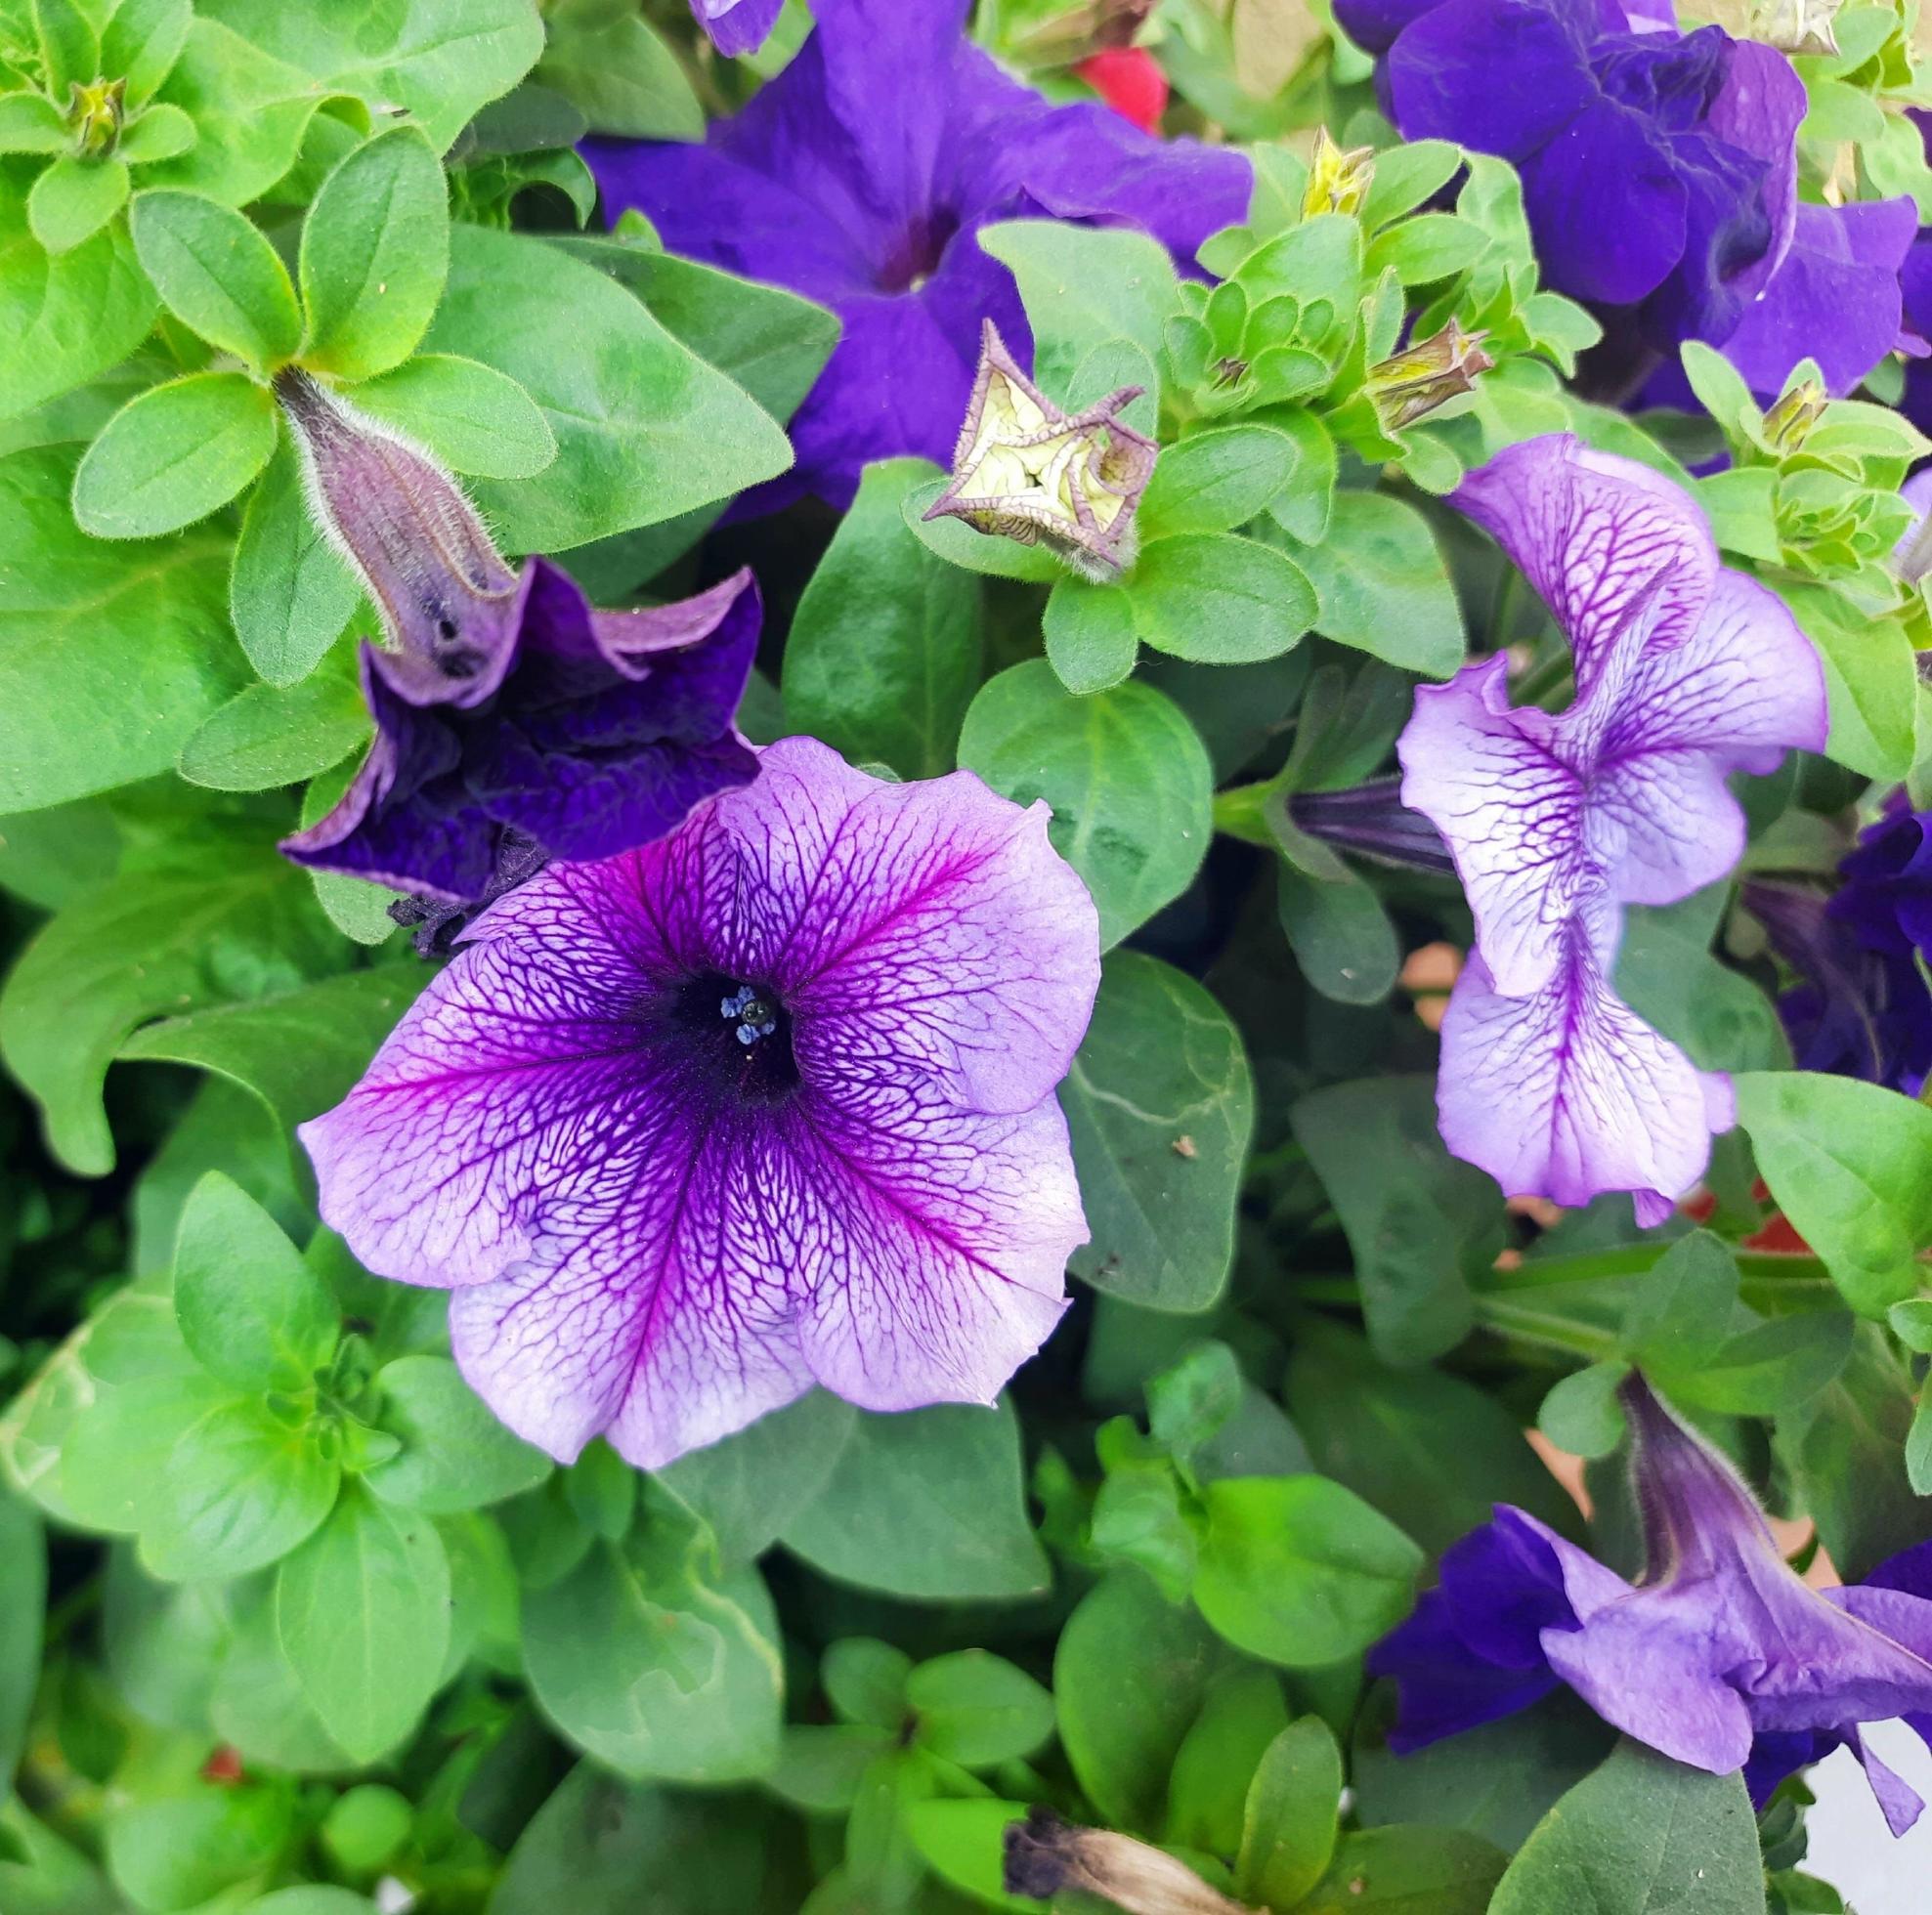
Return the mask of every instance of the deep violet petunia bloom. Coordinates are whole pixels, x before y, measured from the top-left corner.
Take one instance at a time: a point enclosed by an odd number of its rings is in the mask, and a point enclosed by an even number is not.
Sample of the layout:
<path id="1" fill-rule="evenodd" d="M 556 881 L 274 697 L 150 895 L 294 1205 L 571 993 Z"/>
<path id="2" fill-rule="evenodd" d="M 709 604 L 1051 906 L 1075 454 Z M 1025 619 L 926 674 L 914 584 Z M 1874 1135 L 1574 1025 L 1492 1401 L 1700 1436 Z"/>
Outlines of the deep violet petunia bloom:
<path id="1" fill-rule="evenodd" d="M 1167 244 L 1184 266 L 1208 234 L 1245 217 L 1252 187 L 1251 163 L 1229 149 L 1150 138 L 1096 102 L 1052 106 L 963 37 L 966 0 L 817 0 L 815 29 L 792 64 L 733 117 L 713 124 L 704 146 L 589 141 L 583 149 L 611 217 L 631 206 L 649 216 L 672 250 L 797 291 L 837 311 L 844 330 L 829 363 L 790 425 L 797 465 L 754 499 L 772 506 L 807 490 L 844 507 L 866 461 L 912 452 L 945 464 L 971 387 L 983 321 L 990 319 L 1025 361 L 1032 341 L 1010 273 L 975 243 L 980 227 L 1022 216 L 1139 227 Z"/>
<path id="2" fill-rule="evenodd" d="M 1782 54 L 1709 26 L 1682 35 L 1649 11 L 1635 19 L 1608 0 L 1340 0 L 1336 15 L 1347 31 L 1383 57 L 1378 80 L 1392 117 L 1405 138 L 1439 137 L 1509 159 L 1518 169 L 1545 283 L 1597 307 L 1625 310 L 1653 346 L 1670 352 L 1686 336 L 1721 342 L 1732 332 L 1789 246 L 1796 207 L 1795 131 L 1807 108 L 1804 87 Z"/>
<path id="3" fill-rule="evenodd" d="M 1369 1652 L 1369 1673 L 1395 1679 L 1399 1706 L 1390 1744 L 1401 1754 L 1520 1710 L 1565 1682 L 1611 1725 L 1676 1760 L 1720 1775 L 1753 1764 L 1760 1797 L 1788 1771 L 1843 1741 L 1858 1754 L 1894 1834 L 1911 1825 L 1922 1806 L 1915 1794 L 1862 1745 L 1860 1724 L 1932 1711 L 1932 1588 L 1898 1579 L 1828 1591 L 1812 1590 L 1784 1562 L 1748 1489 L 1728 1461 L 1675 1418 L 1635 1375 L 1620 1392 L 1633 1437 L 1632 1473 L 1643 1524 L 1647 1567 L 1634 1586 L 1525 1511 L 1509 1506 L 1443 1554 L 1438 1586 L 1422 1597 L 1413 1616 Z"/>
<path id="4" fill-rule="evenodd" d="M 719 53 L 730 59 L 757 51 L 771 32 L 783 8 L 783 0 L 691 0 L 692 12 Z"/>
<path id="5" fill-rule="evenodd" d="M 755 777 L 757 759 L 733 727 L 760 631 L 759 595 L 748 570 L 691 600 L 639 611 L 593 611 L 568 574 L 539 558 L 511 573 L 451 480 L 414 447 L 362 418 L 301 374 L 283 375 L 277 388 L 303 453 L 320 521 L 364 578 L 381 614 L 389 643 L 362 648 L 361 679 L 377 733 L 365 759 L 335 808 L 280 847 L 300 864 L 379 881 L 443 912 L 461 912 L 526 876 L 548 857 L 601 859 L 665 833 L 702 800 Z"/>
<path id="6" fill-rule="evenodd" d="M 563 1460 L 598 1433 L 646 1468 L 727 1435 L 818 1383 L 874 1411 L 991 1400 L 1062 1314 L 1065 1258 L 1088 1235 L 1055 1092 L 1087 1026 L 1098 981 L 1097 915 L 1082 882 L 1049 844 L 1045 803 L 1022 809 L 965 773 L 901 787 L 859 774 L 819 742 L 794 737 L 763 749 L 757 782 L 715 798 L 668 836 L 602 864 L 554 864 L 481 915 L 343 1103 L 301 1128 L 318 1174 L 322 1214 L 378 1275 L 451 1290 L 451 1343 L 467 1378 L 507 1426 Z"/>
<path id="7" fill-rule="evenodd" d="M 1771 772 L 1788 747 L 1822 748 L 1828 729 L 1823 672 L 1815 652 L 1780 600 L 1758 582 L 1720 566 L 1707 525 L 1690 497 L 1650 469 L 1555 434 L 1510 447 L 1465 481 L 1451 501 L 1490 532 L 1548 605 L 1573 650 L 1575 698 L 1561 714 L 1510 704 L 1503 656 L 1466 665 L 1444 686 L 1422 686 L 1399 745 L 1403 802 L 1427 816 L 1447 842 L 1476 920 L 1476 947 L 1454 989 L 1442 1027 L 1438 1117 L 1448 1149 L 1492 1173 L 1508 1192 L 1578 1205 L 1605 1191 L 1631 1191 L 1641 1223 L 1659 1223 L 1705 1170 L 1711 1133 L 1735 1122 L 1729 1080 L 1704 1072 L 1620 1001 L 1611 985 L 1624 905 L 1674 903 L 1730 872 L 1745 846 L 1744 816 L 1725 781 L 1735 771 Z"/>

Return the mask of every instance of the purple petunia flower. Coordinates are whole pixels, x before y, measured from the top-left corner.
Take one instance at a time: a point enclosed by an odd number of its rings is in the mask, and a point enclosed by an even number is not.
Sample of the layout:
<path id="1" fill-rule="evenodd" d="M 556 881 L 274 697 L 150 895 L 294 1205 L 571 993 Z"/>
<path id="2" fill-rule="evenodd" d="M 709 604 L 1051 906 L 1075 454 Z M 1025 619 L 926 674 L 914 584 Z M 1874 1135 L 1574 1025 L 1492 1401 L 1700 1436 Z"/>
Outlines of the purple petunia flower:
<path id="1" fill-rule="evenodd" d="M 1683 35 L 1650 11 L 1637 19 L 1606 0 L 1339 0 L 1336 17 L 1352 37 L 1384 56 L 1379 78 L 1392 116 L 1405 138 L 1439 137 L 1509 159 L 1518 168 L 1544 280 L 1558 290 L 1600 307 L 1630 308 L 1652 343 L 1670 351 L 1685 336 L 1721 341 L 1733 331 L 1790 245 L 1796 203 L 1795 131 L 1807 108 L 1804 87 L 1782 55 L 1711 26 Z"/>
<path id="2" fill-rule="evenodd" d="M 1098 981 L 1097 915 L 1084 886 L 1049 844 L 1045 804 L 1021 810 L 966 773 L 900 787 L 858 774 L 816 740 L 793 738 L 762 750 L 757 783 L 714 799 L 666 838 L 600 864 L 555 864 L 483 914 L 342 1105 L 301 1128 L 319 1176 L 322 1214 L 378 1275 L 451 1290 L 453 1351 L 480 1395 L 517 1432 L 566 1460 L 598 1432 L 647 1468 L 727 1435 L 818 1383 L 875 1411 L 993 1398 L 1064 1309 L 1063 1264 L 1087 1235 L 1063 1119 L 1053 1094 L 1086 1029 Z"/>
<path id="3" fill-rule="evenodd" d="M 1652 470 L 1556 434 L 1510 447 L 1463 483 L 1452 501 L 1491 532 L 1548 604 L 1574 652 L 1575 699 L 1560 715 L 1510 704 L 1502 656 L 1465 666 L 1444 686 L 1422 686 L 1400 742 L 1403 801 L 1435 823 L 1451 851 L 1476 921 L 1477 947 L 1454 989 L 1442 1028 L 1438 1115 L 1449 1150 L 1487 1170 L 1509 1191 L 1578 1205 L 1605 1191 L 1632 1191 L 1640 1222 L 1658 1223 L 1704 1170 L 1711 1132 L 1735 1122 L 1728 1079 L 1703 1073 L 1617 999 L 1610 984 L 1625 904 L 1668 905 L 1727 874 L 1744 849 L 1745 820 L 1725 780 L 1735 771 L 1770 772 L 1789 746 L 1823 747 L 1827 725 L 1822 666 L 1781 600 L 1757 582 L 1718 565 L 1715 544 L 1694 502 Z"/>
<path id="4" fill-rule="evenodd" d="M 286 373 L 277 387 L 301 447 L 319 519 L 370 588 L 391 643 L 364 647 L 360 668 L 377 737 L 346 793 L 328 814 L 280 847 L 300 864 L 380 881 L 451 914 L 490 899 L 553 857 L 597 860 L 663 834 L 704 799 L 754 778 L 757 760 L 733 728 L 761 626 L 758 591 L 748 571 L 690 600 L 642 611 L 593 611 L 569 575 L 539 558 L 511 573 L 451 479 L 412 447 L 354 413 L 304 376 Z"/>
<path id="5" fill-rule="evenodd" d="M 756 52 L 771 32 L 783 8 L 783 0 L 691 0 L 692 12 L 719 53 L 729 59 Z"/>
<path id="6" fill-rule="evenodd" d="M 1844 1742 L 1860 1757 L 1894 1834 L 1911 1825 L 1922 1806 L 1915 1795 L 1862 1745 L 1860 1724 L 1932 1711 L 1932 1574 L 1899 1558 L 1865 1586 L 1813 1591 L 1784 1562 L 1747 1487 L 1725 1459 L 1680 1423 L 1634 1374 L 1620 1391 L 1633 1434 L 1633 1477 L 1643 1520 L 1647 1569 L 1634 1586 L 1523 1510 L 1498 1505 L 1493 1520 L 1444 1553 L 1438 1586 L 1423 1596 L 1413 1616 L 1369 1652 L 1369 1673 L 1395 1679 L 1400 1709 L 1390 1746 L 1403 1753 L 1522 1709 L 1566 1682 L 1610 1724 L 1677 1761 L 1722 1775 L 1752 1764 L 1751 1779 L 1760 1800 L 1790 1770 Z"/>
<path id="7" fill-rule="evenodd" d="M 1010 273 L 974 242 L 981 226 L 1025 215 L 1138 226 L 1163 240 L 1184 264 L 1210 234 L 1245 217 L 1253 181 L 1249 161 L 1230 150 L 1150 138 L 1096 103 L 1052 106 L 963 38 L 966 0 L 818 0 L 815 31 L 787 69 L 700 146 L 591 141 L 583 148 L 610 214 L 638 207 L 675 251 L 798 291 L 837 310 L 844 329 L 831 361 L 790 425 L 798 463 L 754 498 L 774 506 L 806 489 L 845 506 L 866 461 L 913 452 L 946 464 L 971 387 L 983 321 L 990 318 L 1024 362 L 1032 340 Z"/>

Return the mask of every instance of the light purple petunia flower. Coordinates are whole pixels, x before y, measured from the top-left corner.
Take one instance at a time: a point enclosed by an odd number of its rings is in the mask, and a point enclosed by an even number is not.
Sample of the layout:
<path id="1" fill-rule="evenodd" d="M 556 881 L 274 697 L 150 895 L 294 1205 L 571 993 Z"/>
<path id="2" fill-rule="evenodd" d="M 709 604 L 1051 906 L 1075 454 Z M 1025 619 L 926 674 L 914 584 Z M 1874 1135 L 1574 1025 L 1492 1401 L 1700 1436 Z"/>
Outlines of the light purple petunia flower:
<path id="1" fill-rule="evenodd" d="M 1920 1728 L 1932 1707 L 1932 1617 L 1926 1570 L 1910 1552 L 1865 1584 L 1823 1592 L 1807 1587 L 1783 1560 L 1746 1485 L 1723 1457 L 1681 1424 L 1634 1374 L 1620 1391 L 1633 1433 L 1633 1480 L 1644 1527 L 1647 1568 L 1635 1586 L 1526 1512 L 1509 1506 L 1443 1554 L 1439 1586 L 1423 1597 L 1412 1617 L 1369 1652 L 1368 1671 L 1396 1681 L 1400 1711 L 1389 1743 L 1400 1754 L 1518 1711 L 1565 1682 L 1611 1725 L 1674 1759 L 1720 1775 L 1745 1767 L 1759 1802 L 1793 1768 L 1845 1742 L 1859 1756 L 1895 1835 L 1911 1825 L 1923 1806 L 1913 1792 L 1862 1745 L 1860 1724 L 1905 1717 Z"/>
<path id="2" fill-rule="evenodd" d="M 1065 1258 L 1088 1235 L 1055 1089 L 1085 1031 L 1098 982 L 1097 914 L 1081 881 L 1049 844 L 1045 804 L 1021 810 L 966 773 L 901 787 L 861 775 L 816 740 L 793 738 L 764 749 L 756 783 L 719 796 L 665 838 L 599 864 L 556 864 L 486 912 L 341 1105 L 301 1128 L 319 1176 L 322 1213 L 373 1272 L 451 1290 L 453 1351 L 473 1385 L 510 1427 L 564 1460 L 599 1432 L 647 1468 L 724 1436 L 819 1383 L 871 1410 L 991 1400 L 1060 1317 Z"/>
<path id="3" fill-rule="evenodd" d="M 1711 1132 L 1735 1122 L 1728 1080 L 1705 1073 L 1617 999 L 1611 984 L 1624 904 L 1671 904 L 1728 873 L 1744 849 L 1744 817 L 1725 782 L 1734 771 L 1771 772 L 1788 747 L 1823 748 L 1827 724 L 1822 666 L 1781 600 L 1754 580 L 1723 568 L 1696 504 L 1657 473 L 1555 434 L 1509 448 L 1462 484 L 1453 502 L 1491 532 L 1548 604 L 1574 652 L 1576 697 L 1561 714 L 1511 705 L 1500 655 L 1464 667 L 1444 686 L 1423 686 L 1399 745 L 1403 801 L 1432 820 L 1449 846 L 1476 920 L 1477 942 L 1442 1023 L 1438 1115 L 1449 1149 L 1492 1173 L 1507 1190 L 1578 1205 L 1605 1191 L 1632 1191 L 1640 1221 L 1657 1223 L 1704 1170 Z"/>
<path id="4" fill-rule="evenodd" d="M 1031 360 L 1031 336 L 1010 272 L 976 243 L 984 225 L 1028 216 L 1137 227 L 1161 239 L 1185 266 L 1207 235 L 1245 217 L 1254 181 L 1250 161 L 1228 149 L 1151 138 L 1095 102 L 1052 106 L 964 38 L 966 0 L 816 0 L 814 30 L 793 63 L 733 117 L 713 123 L 704 145 L 590 140 L 583 149 L 610 216 L 639 208 L 674 251 L 794 290 L 838 312 L 840 343 L 789 427 L 798 460 L 793 471 L 750 497 L 772 508 L 806 490 L 846 506 L 867 461 L 908 453 L 948 464 L 979 357 L 982 321 L 991 319 L 1022 362 Z"/>
<path id="5" fill-rule="evenodd" d="M 734 58 L 755 52 L 771 32 L 783 8 L 783 0 L 691 0 L 692 12 L 721 56 Z"/>

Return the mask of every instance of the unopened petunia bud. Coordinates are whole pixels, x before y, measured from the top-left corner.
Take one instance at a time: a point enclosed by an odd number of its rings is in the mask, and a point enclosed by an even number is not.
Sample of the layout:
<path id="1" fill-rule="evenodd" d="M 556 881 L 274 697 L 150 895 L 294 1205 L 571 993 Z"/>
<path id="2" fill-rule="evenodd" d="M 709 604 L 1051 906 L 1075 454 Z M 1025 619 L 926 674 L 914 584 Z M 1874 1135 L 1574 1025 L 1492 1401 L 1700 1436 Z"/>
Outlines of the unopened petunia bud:
<path id="1" fill-rule="evenodd" d="M 71 83 L 66 118 L 74 130 L 76 153 L 90 158 L 110 152 L 117 143 L 124 119 L 125 77 L 108 80 L 98 79 L 85 85 L 77 81 Z"/>
<path id="2" fill-rule="evenodd" d="M 381 613 L 400 670 L 422 678 L 421 697 L 461 704 L 489 696 L 515 618 L 517 577 L 496 551 L 480 518 L 451 477 L 428 456 L 386 428 L 363 417 L 301 370 L 290 368 L 278 375 L 274 390 L 295 434 L 309 485 L 310 503 L 320 526 L 362 576 Z"/>
<path id="3" fill-rule="evenodd" d="M 1828 405 L 1828 394 L 1818 379 L 1806 379 L 1780 398 L 1764 416 L 1764 436 L 1771 448 L 1782 455 L 1789 455 L 1799 450 Z"/>
<path id="4" fill-rule="evenodd" d="M 1004 1886 L 1009 1894 L 1048 1899 L 1064 1890 L 1098 1895 L 1133 1915 L 1252 1915 L 1252 1911 L 1218 1892 L 1182 1863 L 1158 1849 L 1118 1833 L 1072 1825 L 1047 1809 L 1035 1809 L 1024 1823 L 1013 1823 L 1006 1830 Z"/>
<path id="5" fill-rule="evenodd" d="M 1365 198 L 1375 171 L 1374 149 L 1367 147 L 1352 149 L 1339 149 L 1323 126 L 1317 130 L 1302 210 L 1305 218 L 1326 213 L 1355 214 Z"/>
<path id="6" fill-rule="evenodd" d="M 1122 422 L 1119 414 L 1143 389 L 1125 387 L 1073 415 L 1065 412 L 1039 391 L 1011 359 L 991 320 L 984 322 L 981 358 L 967 411 L 955 450 L 953 481 L 923 516 L 956 516 L 981 532 L 1030 543 L 1045 541 L 1084 574 L 1109 579 L 1132 561 L 1136 547 L 1134 518 L 1156 460 L 1156 443 Z"/>
<path id="7" fill-rule="evenodd" d="M 1397 432 L 1473 390 L 1478 375 L 1492 368 L 1494 362 L 1481 347 L 1481 333 L 1465 333 L 1453 318 L 1447 326 L 1430 338 L 1395 354 L 1368 368 L 1364 386 L 1385 430 Z"/>
<path id="8" fill-rule="evenodd" d="M 1762 0 L 1751 9 L 1747 35 L 1789 54 L 1835 55 L 1839 52 L 1833 23 L 1844 0 Z"/>

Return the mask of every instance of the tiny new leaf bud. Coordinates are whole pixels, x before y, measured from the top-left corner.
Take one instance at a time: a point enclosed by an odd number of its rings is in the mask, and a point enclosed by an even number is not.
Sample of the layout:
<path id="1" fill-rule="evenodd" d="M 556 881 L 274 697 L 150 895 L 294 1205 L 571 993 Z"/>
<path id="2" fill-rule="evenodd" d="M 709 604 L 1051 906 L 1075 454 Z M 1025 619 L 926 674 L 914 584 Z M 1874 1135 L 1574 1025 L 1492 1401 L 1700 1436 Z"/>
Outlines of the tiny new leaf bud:
<path id="1" fill-rule="evenodd" d="M 1254 1915 L 1252 1911 L 1214 1889 L 1182 1863 L 1157 1848 L 1117 1833 L 1071 1824 L 1047 1809 L 1035 1808 L 1024 1823 L 1011 1823 L 1005 1832 L 1004 1886 L 1008 1894 L 1049 1899 L 1067 1890 L 1097 1895 L 1132 1915 Z"/>
<path id="2" fill-rule="evenodd" d="M 1153 470 L 1156 443 L 1122 422 L 1119 414 L 1143 389 L 1124 387 L 1074 415 L 1065 413 L 1019 370 L 990 319 L 984 322 L 981 360 L 955 453 L 952 482 L 923 516 L 956 516 L 978 532 L 1026 543 L 1046 542 L 1082 574 L 1105 580 L 1117 574 L 1135 556 L 1135 513 Z"/>
<path id="3" fill-rule="evenodd" d="M 1375 171 L 1374 149 L 1369 147 L 1344 150 L 1335 144 L 1325 126 L 1317 129 L 1302 209 L 1306 219 L 1330 212 L 1352 215 L 1358 211 L 1366 195 Z"/>
<path id="4" fill-rule="evenodd" d="M 465 704 L 480 702 L 495 690 L 516 617 L 517 577 L 496 551 L 481 520 L 449 474 L 394 432 L 362 416 L 307 374 L 290 366 L 276 377 L 275 392 L 296 436 L 316 522 L 365 582 L 385 623 L 397 670 L 421 679 L 420 698 Z"/>
<path id="5" fill-rule="evenodd" d="M 1395 354 L 1368 368 L 1364 385 L 1385 430 L 1395 433 L 1442 407 L 1451 401 L 1472 391 L 1478 376 L 1492 367 L 1494 361 L 1481 349 L 1481 333 L 1465 333 L 1453 318 L 1447 326 L 1430 338 Z"/>
<path id="6" fill-rule="evenodd" d="M 1783 394 L 1766 413 L 1763 422 L 1764 437 L 1771 449 L 1782 456 L 1793 454 L 1799 450 L 1828 405 L 1828 395 L 1819 379 L 1806 378 Z"/>
<path id="7" fill-rule="evenodd" d="M 74 131 L 74 152 L 81 157 L 96 157 L 110 152 L 118 141 L 124 118 L 125 78 L 100 79 L 85 85 L 75 80 L 71 85 L 66 118 Z"/>

